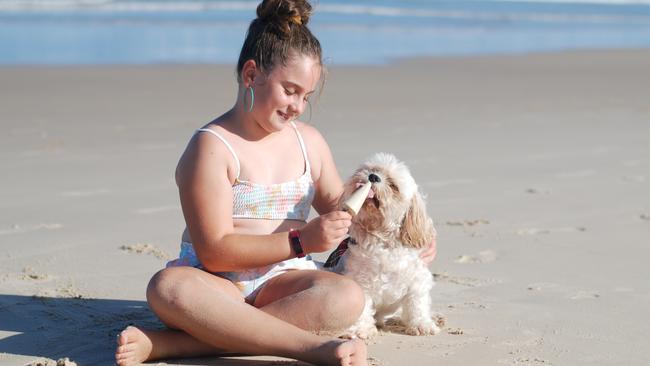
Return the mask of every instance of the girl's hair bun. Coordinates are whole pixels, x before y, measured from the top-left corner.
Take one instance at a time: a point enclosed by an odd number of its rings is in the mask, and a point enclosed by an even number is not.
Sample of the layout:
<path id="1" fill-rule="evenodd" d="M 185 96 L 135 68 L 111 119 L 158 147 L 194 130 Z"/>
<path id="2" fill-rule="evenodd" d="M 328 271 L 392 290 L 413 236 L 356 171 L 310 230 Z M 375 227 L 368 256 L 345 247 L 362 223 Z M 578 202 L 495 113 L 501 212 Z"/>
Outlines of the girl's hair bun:
<path id="1" fill-rule="evenodd" d="M 257 15 L 259 20 L 270 25 L 283 35 L 290 35 L 292 27 L 296 26 L 307 25 L 312 13 L 312 7 L 307 0 L 264 0 L 257 8 Z"/>
<path id="2" fill-rule="evenodd" d="M 322 51 L 320 43 L 310 30 L 307 24 L 312 14 L 312 7 L 307 0 L 263 0 L 257 8 L 257 17 L 251 22 L 241 50 L 237 66 L 238 79 L 241 83 L 241 73 L 247 60 L 253 60 L 258 68 L 263 72 L 270 72 L 276 65 L 287 65 L 288 60 L 297 55 L 302 55 L 312 57 L 322 66 Z"/>

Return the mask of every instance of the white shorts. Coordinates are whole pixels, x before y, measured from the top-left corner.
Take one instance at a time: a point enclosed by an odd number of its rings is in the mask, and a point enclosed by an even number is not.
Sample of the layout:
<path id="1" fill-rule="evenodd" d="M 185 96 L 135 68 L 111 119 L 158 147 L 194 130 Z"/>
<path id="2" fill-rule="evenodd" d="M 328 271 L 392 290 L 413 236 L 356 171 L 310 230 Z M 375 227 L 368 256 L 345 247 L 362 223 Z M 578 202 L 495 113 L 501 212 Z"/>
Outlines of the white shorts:
<path id="1" fill-rule="evenodd" d="M 240 290 L 242 294 L 246 299 L 251 300 L 255 297 L 265 282 L 281 274 L 291 270 L 315 270 L 321 267 L 308 255 L 303 258 L 295 258 L 267 266 L 236 272 L 209 272 L 215 275 L 225 278 L 233 282 Z M 189 266 L 205 270 L 205 269 L 199 261 L 191 242 L 182 242 L 179 258 L 171 261 L 167 263 L 166 267 Z"/>

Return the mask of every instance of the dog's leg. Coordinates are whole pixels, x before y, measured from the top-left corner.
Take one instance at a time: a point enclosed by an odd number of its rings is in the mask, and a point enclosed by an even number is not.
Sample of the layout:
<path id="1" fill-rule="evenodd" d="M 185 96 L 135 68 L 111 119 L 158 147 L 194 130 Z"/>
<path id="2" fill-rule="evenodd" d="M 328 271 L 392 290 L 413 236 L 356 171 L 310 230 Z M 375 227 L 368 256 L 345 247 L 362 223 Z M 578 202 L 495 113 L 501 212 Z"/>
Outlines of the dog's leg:
<path id="1" fill-rule="evenodd" d="M 376 312 L 374 316 L 377 327 L 381 329 L 386 327 L 386 323 L 389 317 L 397 315 L 396 312 L 401 308 L 401 303 L 397 303 L 390 306 L 385 306 L 380 309 L 376 309 Z"/>
<path id="2" fill-rule="evenodd" d="M 430 335 L 439 333 L 440 329 L 432 318 L 431 309 L 431 300 L 429 291 L 433 286 L 425 286 L 416 289 L 412 289 L 405 299 L 403 305 L 402 321 L 406 327 L 405 332 L 410 335 Z"/>
<path id="3" fill-rule="evenodd" d="M 377 335 L 378 331 L 375 325 L 375 318 L 374 320 L 375 308 L 372 300 L 370 297 L 366 296 L 365 304 L 364 309 L 360 317 L 357 322 L 345 331 L 341 336 L 345 338 L 353 338 L 357 337 L 363 339 L 369 339 Z"/>

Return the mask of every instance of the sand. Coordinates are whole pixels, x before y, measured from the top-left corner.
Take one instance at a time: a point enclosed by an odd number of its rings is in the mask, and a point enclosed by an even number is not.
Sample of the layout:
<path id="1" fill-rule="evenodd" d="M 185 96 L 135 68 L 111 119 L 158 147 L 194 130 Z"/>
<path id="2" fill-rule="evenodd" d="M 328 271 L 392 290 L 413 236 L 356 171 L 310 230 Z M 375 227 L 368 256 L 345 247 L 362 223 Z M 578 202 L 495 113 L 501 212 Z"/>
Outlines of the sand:
<path id="1" fill-rule="evenodd" d="M 648 311 L 650 307 L 649 262 L 650 248 L 650 51 L 633 50 L 409 60 L 378 67 L 330 67 L 328 82 L 311 120 L 329 141 L 342 176 L 347 177 L 360 162 L 374 152 L 388 151 L 406 161 L 428 199 L 428 208 L 439 232 L 439 255 L 430 267 L 438 283 L 432 293 L 434 310 L 445 316 L 444 333 L 429 337 L 403 336 L 395 326 L 370 342 L 371 365 L 637 365 L 650 364 Z M 111 365 L 116 333 L 129 324 L 147 327 L 161 326 L 144 302 L 146 281 L 177 251 L 183 222 L 173 178 L 174 167 L 192 131 L 234 103 L 235 77 L 231 66 L 162 66 L 48 67 L 0 67 L 0 165 L 2 172 L 0 195 L 0 365 L 22 365 L 68 358 L 79 365 Z M 295 365 L 299 363 L 266 357 L 236 359 L 169 360 L 161 364 L 200 365 Z"/>

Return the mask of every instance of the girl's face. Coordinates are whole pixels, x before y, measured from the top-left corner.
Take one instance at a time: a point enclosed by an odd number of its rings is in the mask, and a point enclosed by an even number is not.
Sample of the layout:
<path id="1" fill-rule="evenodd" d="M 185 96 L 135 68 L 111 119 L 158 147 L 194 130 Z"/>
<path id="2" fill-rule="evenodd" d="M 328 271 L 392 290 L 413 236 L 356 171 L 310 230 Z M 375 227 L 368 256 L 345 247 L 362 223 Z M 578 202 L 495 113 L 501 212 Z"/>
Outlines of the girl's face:
<path id="1" fill-rule="evenodd" d="M 313 94 L 321 75 L 321 67 L 318 61 L 311 57 L 305 56 L 297 56 L 289 60 L 286 65 L 278 65 L 267 75 L 258 75 L 252 84 L 255 96 L 253 111 L 254 118 L 260 127 L 270 133 L 280 131 L 290 122 L 298 118 L 306 109 L 309 97 Z"/>

